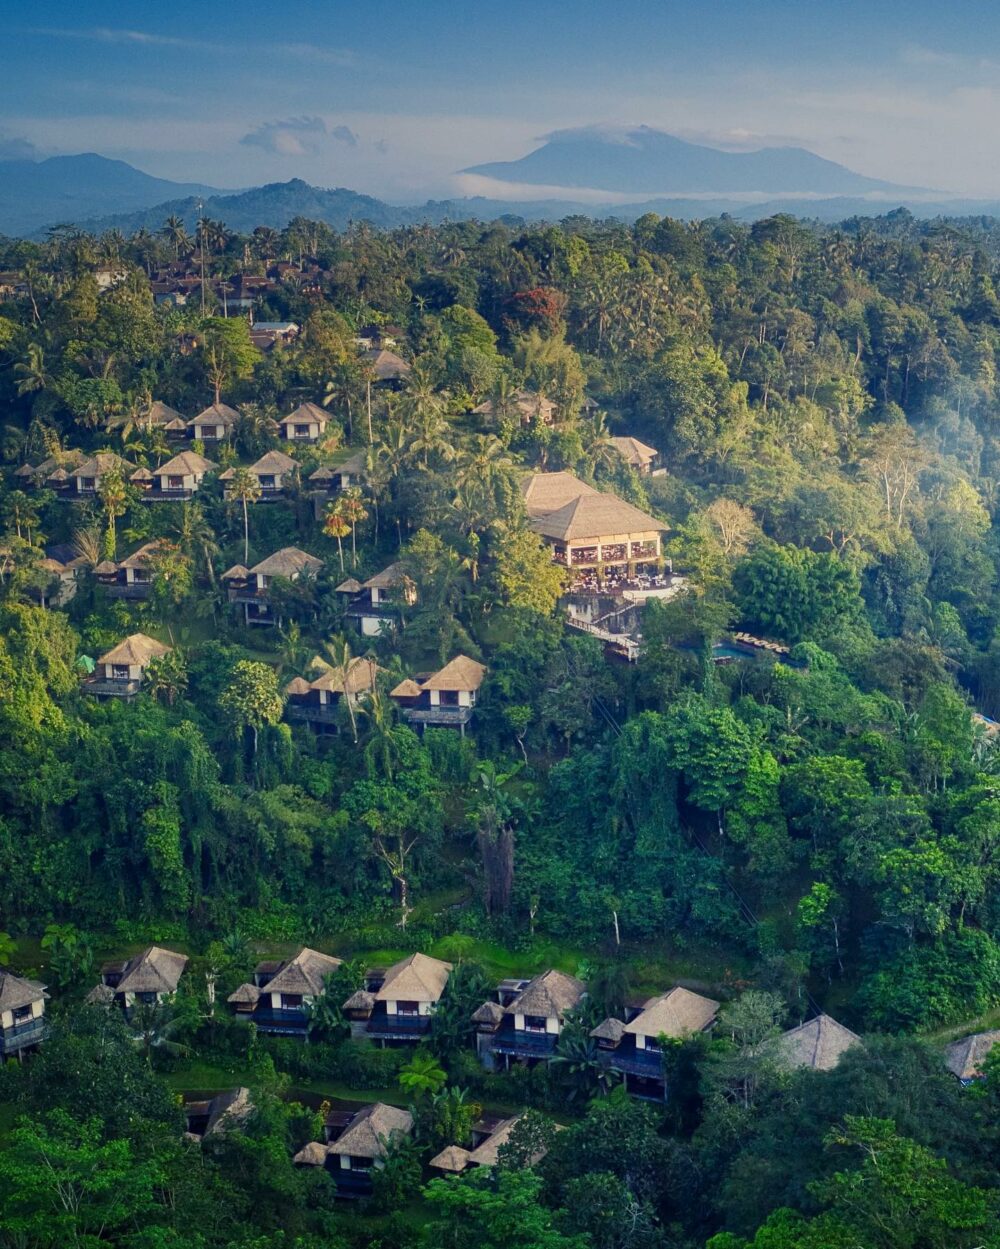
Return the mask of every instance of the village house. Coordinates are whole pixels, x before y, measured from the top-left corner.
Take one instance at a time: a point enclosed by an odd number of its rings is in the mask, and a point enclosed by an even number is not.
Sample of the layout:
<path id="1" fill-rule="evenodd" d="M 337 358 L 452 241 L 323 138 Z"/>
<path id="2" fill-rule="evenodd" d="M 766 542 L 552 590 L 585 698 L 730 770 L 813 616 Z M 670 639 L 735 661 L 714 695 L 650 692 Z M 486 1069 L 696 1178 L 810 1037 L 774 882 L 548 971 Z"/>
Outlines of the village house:
<path id="1" fill-rule="evenodd" d="M 310 1142 L 294 1156 L 293 1163 L 302 1166 L 325 1167 L 335 1183 L 338 1197 L 350 1199 L 369 1196 L 373 1189 L 372 1172 L 380 1166 L 389 1150 L 401 1139 L 409 1136 L 413 1129 L 413 1118 L 409 1111 L 382 1103 L 374 1103 L 363 1107 L 346 1118 L 346 1123 L 333 1127 L 328 1119 L 326 1143 Z"/>
<path id="2" fill-rule="evenodd" d="M 149 1006 L 162 1003 L 176 992 L 180 978 L 188 962 L 187 956 L 156 946 L 151 946 L 129 959 L 105 963 L 101 969 L 101 981 L 87 996 L 87 1003 L 97 1005 L 119 1004 L 128 1014 L 136 1005 Z"/>
<path id="3" fill-rule="evenodd" d="M 77 594 L 79 572 L 86 566 L 86 561 L 81 557 L 75 555 L 72 547 L 67 544 L 58 544 L 46 548 L 46 554 L 33 565 L 39 572 L 39 581 L 27 588 L 27 593 L 44 608 L 60 608 L 69 603 Z M 6 575 L 8 565 L 13 568 L 12 554 L 9 548 L 4 548 L 0 553 L 0 575 Z"/>
<path id="4" fill-rule="evenodd" d="M 342 965 L 339 959 L 303 946 L 293 958 L 287 960 L 260 962 L 254 972 L 253 981 L 240 985 L 227 999 L 237 1018 L 251 1020 L 260 1031 L 273 1034 L 303 1037 L 307 1035 L 310 1005 L 323 993 L 326 979 Z"/>
<path id="5" fill-rule="evenodd" d="M 222 580 L 227 583 L 229 601 L 244 606 L 246 625 L 274 625 L 277 619 L 271 600 L 271 590 L 275 578 L 295 583 L 303 577 L 315 577 L 323 567 L 323 561 L 295 547 L 286 547 L 276 552 L 250 569 L 238 564 L 223 573 Z"/>
<path id="6" fill-rule="evenodd" d="M 147 409 L 137 417 L 136 424 L 141 428 L 147 430 L 156 428 L 161 430 L 169 437 L 185 437 L 188 423 L 186 418 L 179 412 L 167 404 L 161 401 L 152 401 Z"/>
<path id="7" fill-rule="evenodd" d="M 278 422 L 282 438 L 287 441 L 302 443 L 313 443 L 324 437 L 327 425 L 333 419 L 330 413 L 315 403 L 307 402 L 300 405 Z"/>
<path id="8" fill-rule="evenodd" d="M 586 986 L 581 980 L 551 968 L 528 982 L 504 982 L 498 987 L 498 1003 L 484 1003 L 472 1016 L 477 1025 L 477 1051 L 484 1064 L 492 1070 L 499 1055 L 505 1067 L 509 1068 L 512 1060 L 530 1063 L 552 1059 L 567 1014 L 578 1006 L 586 993 Z M 491 1032 L 489 1019 L 497 1020 Z M 494 1005 L 499 1007 L 500 1015 L 492 1009 Z"/>
<path id="9" fill-rule="evenodd" d="M 197 1142 L 220 1137 L 229 1131 L 241 1129 L 254 1108 L 249 1088 L 243 1086 L 221 1092 L 208 1099 L 185 1100 L 182 1109 L 185 1120 L 186 1136 Z"/>
<path id="10" fill-rule="evenodd" d="M 250 330 L 250 338 L 254 345 L 263 352 L 268 352 L 276 346 L 285 346 L 291 344 L 299 336 L 300 328 L 296 322 L 275 322 L 261 321 L 252 323 Z"/>
<path id="11" fill-rule="evenodd" d="M 314 514 L 316 519 L 322 519 L 327 504 L 335 499 L 338 494 L 351 488 L 364 486 L 368 453 L 360 450 L 338 465 L 320 467 L 310 474 L 308 480 L 313 485 Z"/>
<path id="12" fill-rule="evenodd" d="M 85 679 L 82 687 L 84 691 L 101 699 L 112 697 L 131 698 L 138 694 L 144 680 L 145 672 L 151 661 L 168 653 L 172 648 L 140 632 L 130 636 L 98 659 L 93 674 Z"/>
<path id="13" fill-rule="evenodd" d="M 137 470 L 137 466 L 128 462 L 114 452 L 100 452 L 79 464 L 67 474 L 68 479 L 65 491 L 60 492 L 60 496 L 73 500 L 92 498 L 99 492 L 104 477 L 117 472 L 127 481 Z"/>
<path id="14" fill-rule="evenodd" d="M 373 384 L 388 389 L 399 389 L 412 371 L 410 364 L 398 355 L 384 348 L 362 351 L 362 357 L 371 374 Z"/>
<path id="15" fill-rule="evenodd" d="M 507 1118 L 485 1115 L 473 1126 L 471 1134 L 471 1148 L 467 1149 L 457 1145 L 447 1146 L 429 1161 L 428 1167 L 444 1173 L 458 1174 L 472 1167 L 492 1168 L 498 1164 L 501 1150 L 508 1142 L 518 1123 L 524 1118 L 523 1114 Z M 528 1161 L 527 1165 L 535 1166 L 548 1151 L 543 1147 L 537 1150 Z"/>
<path id="16" fill-rule="evenodd" d="M 778 1064 L 789 1069 L 808 1067 L 813 1070 L 828 1071 L 836 1067 L 842 1055 L 849 1049 L 862 1044 L 859 1036 L 827 1015 L 822 1013 L 814 1018 L 784 1033 L 773 1042 L 769 1049 Z"/>
<path id="17" fill-rule="evenodd" d="M 549 426 L 554 423 L 556 415 L 556 405 L 549 398 L 526 389 L 519 389 L 511 397 L 511 408 L 518 416 L 522 425 L 537 423 Z M 495 415 L 495 406 L 493 398 L 489 398 L 472 409 L 474 414 L 487 418 L 488 422 L 493 422 Z"/>
<path id="18" fill-rule="evenodd" d="M 476 706 L 477 695 L 487 671 L 485 666 L 464 655 L 459 655 L 437 672 L 422 679 L 405 679 L 390 691 L 390 696 L 399 708 L 404 720 L 422 730 L 425 726 L 458 728 L 463 736 Z"/>
<path id="19" fill-rule="evenodd" d="M 350 660 L 345 673 L 319 660 L 314 660 L 314 667 L 320 664 L 326 669 L 312 682 L 300 677 L 293 678 L 285 687 L 286 700 L 285 713 L 290 720 L 304 721 L 319 731 L 337 732 L 343 720 L 342 708 L 345 698 L 355 707 L 375 690 L 378 676 L 382 670 L 369 658 L 357 656 Z"/>
<path id="20" fill-rule="evenodd" d="M 190 438 L 207 443 L 220 442 L 231 436 L 234 428 L 239 419 L 239 414 L 234 408 L 222 403 L 214 403 L 206 408 L 186 424 Z"/>
<path id="21" fill-rule="evenodd" d="M 158 539 L 147 543 L 118 563 L 108 560 L 103 561 L 94 568 L 94 575 L 97 582 L 104 587 L 109 597 L 136 600 L 146 600 L 151 593 L 155 559 L 162 547 L 169 545 Z"/>
<path id="22" fill-rule="evenodd" d="M 710 1030 L 715 1023 L 720 1003 L 677 985 L 667 993 L 653 997 L 630 1020 L 606 1019 L 591 1031 L 590 1036 L 596 1041 L 602 1062 L 621 1076 L 628 1092 L 642 1099 L 660 1101 L 665 1100 L 667 1093 L 660 1038 L 680 1039 Z"/>
<path id="23" fill-rule="evenodd" d="M 283 452 L 272 450 L 267 452 L 247 468 L 247 472 L 257 483 L 260 493 L 259 499 L 249 501 L 254 502 L 266 502 L 281 499 L 283 491 L 295 477 L 299 469 L 298 462 Z M 224 484 L 225 499 L 234 499 L 231 483 L 237 470 L 232 467 L 220 474 L 220 479 Z"/>
<path id="24" fill-rule="evenodd" d="M 961 1038 L 949 1044 L 945 1051 L 945 1066 L 952 1072 L 964 1087 L 983 1076 L 983 1063 L 996 1045 L 1000 1044 L 1000 1030 L 990 1030 Z"/>
<path id="25" fill-rule="evenodd" d="M 595 571 L 600 580 L 633 580 L 640 574 L 657 571 L 661 561 L 661 538 L 667 527 L 656 519 L 614 495 L 587 490 L 554 509 L 542 512 L 537 484 L 529 483 L 525 498 L 529 513 L 529 525 L 551 548 L 554 561 L 578 572 Z"/>
<path id="26" fill-rule="evenodd" d="M 396 346 L 399 341 L 405 337 L 405 331 L 398 326 L 389 324 L 381 326 L 370 324 L 359 329 L 354 341 L 358 347 L 368 350 L 390 349 Z"/>
<path id="27" fill-rule="evenodd" d="M 45 1003 L 49 996 L 41 983 L 17 976 L 0 967 L 0 1062 L 16 1058 L 20 1060 L 24 1053 L 31 1051 L 45 1038 Z"/>
<path id="28" fill-rule="evenodd" d="M 418 1041 L 429 1029 L 431 1016 L 443 992 L 453 965 L 417 952 L 393 965 L 382 974 L 372 969 L 366 977 L 365 987 L 343 1002 L 343 1011 L 352 1022 L 352 1035 L 366 1036 L 384 1047 L 389 1044 Z"/>
<path id="29" fill-rule="evenodd" d="M 656 449 L 645 444 L 633 437 L 625 436 L 617 436 L 610 438 L 614 448 L 630 467 L 642 476 L 650 476 L 655 474 L 655 465 L 659 454 Z"/>
<path id="30" fill-rule="evenodd" d="M 401 562 L 396 562 L 362 583 L 353 578 L 349 578 L 336 587 L 336 593 L 348 599 L 345 616 L 354 620 L 362 635 L 366 637 L 377 637 L 400 620 L 403 606 L 413 606 L 417 601 L 416 586 Z"/>
<path id="31" fill-rule="evenodd" d="M 206 475 L 215 471 L 218 465 L 193 451 L 187 449 L 153 470 L 151 487 L 145 497 L 148 501 L 189 500 L 200 487 Z"/>

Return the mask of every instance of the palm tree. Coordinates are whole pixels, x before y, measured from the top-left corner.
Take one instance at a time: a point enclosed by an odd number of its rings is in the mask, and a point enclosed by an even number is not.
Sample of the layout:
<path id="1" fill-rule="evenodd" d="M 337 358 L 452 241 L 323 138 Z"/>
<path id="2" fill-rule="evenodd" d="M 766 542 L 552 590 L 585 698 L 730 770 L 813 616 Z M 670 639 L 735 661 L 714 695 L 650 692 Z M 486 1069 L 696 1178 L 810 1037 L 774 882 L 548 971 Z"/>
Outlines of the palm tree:
<path id="1" fill-rule="evenodd" d="M 432 1096 L 440 1092 L 447 1082 L 447 1074 L 433 1055 L 425 1051 L 418 1050 L 407 1065 L 400 1070 L 398 1079 L 401 1089 L 419 1099 L 425 1095 Z"/>
<path id="2" fill-rule="evenodd" d="M 621 466 L 621 456 L 614 444 L 607 422 L 606 414 L 599 411 L 582 423 L 581 436 L 592 473 L 600 468 L 609 473 Z"/>
<path id="3" fill-rule="evenodd" d="M 162 700 L 169 706 L 173 706 L 176 700 L 186 690 L 188 681 L 187 665 L 181 653 L 175 647 L 163 655 L 153 659 L 149 663 L 145 673 L 144 686 L 147 693 L 155 700 Z"/>
<path id="4" fill-rule="evenodd" d="M 241 405 L 239 418 L 235 426 L 233 440 L 237 450 L 246 455 L 258 456 L 275 444 L 279 430 L 274 405 L 254 402 L 249 402 Z"/>
<path id="5" fill-rule="evenodd" d="M 352 730 L 353 743 L 358 744 L 358 731 L 354 700 L 348 691 L 348 679 L 352 669 L 353 657 L 349 643 L 346 638 L 335 636 L 323 644 L 323 649 L 330 659 L 330 664 L 320 658 L 320 666 L 336 671 L 341 679 L 342 697 L 347 708 Z"/>
<path id="6" fill-rule="evenodd" d="M 15 364 L 13 371 L 16 380 L 16 389 L 19 396 L 41 391 L 52 386 L 52 379 L 46 370 L 43 347 L 36 343 L 28 344 L 26 360 Z"/>
<path id="7" fill-rule="evenodd" d="M 245 467 L 236 467 L 229 483 L 229 494 L 231 498 L 241 500 L 244 522 L 244 565 L 249 562 L 248 517 L 248 502 L 255 501 L 260 498 L 261 490 L 259 481 Z"/>
<path id="8" fill-rule="evenodd" d="M 172 1003 L 157 1001 L 149 1004 L 139 1003 L 132 1008 L 128 1022 L 136 1045 L 141 1049 L 148 1065 L 152 1066 L 151 1059 L 152 1051 L 156 1049 L 175 1055 L 181 1055 L 189 1052 L 189 1048 L 170 1039 L 186 1021 L 175 1012 Z"/>
<path id="9" fill-rule="evenodd" d="M 349 522 L 351 530 L 352 554 L 352 566 L 356 568 L 357 564 L 356 537 L 356 525 L 367 519 L 368 513 L 364 506 L 361 491 L 356 487 L 351 487 L 342 494 L 340 502 L 344 519 Z"/>
<path id="10" fill-rule="evenodd" d="M 337 538 L 338 550 L 341 574 L 345 573 L 342 540 L 352 529 L 351 524 L 346 518 L 343 505 L 343 497 L 327 507 L 323 524 L 323 531 L 326 536 Z"/>
<path id="11" fill-rule="evenodd" d="M 113 560 L 116 556 L 116 519 L 125 513 L 129 498 L 128 487 L 120 470 L 116 469 L 102 475 L 98 490 L 107 520 L 107 541 L 108 557 Z"/>
<path id="12" fill-rule="evenodd" d="M 75 529 L 73 536 L 73 546 L 77 556 L 85 561 L 90 568 L 96 567 L 103 559 L 103 536 L 99 528 L 95 525 Z"/>
<path id="13" fill-rule="evenodd" d="M 182 218 L 172 214 L 165 221 L 159 233 L 166 239 L 173 249 L 175 261 L 179 258 L 179 253 L 190 245 L 190 238 L 187 232 Z"/>
<path id="14" fill-rule="evenodd" d="M 363 752 L 363 756 L 369 776 L 374 779 L 380 776 L 391 782 L 394 778 L 401 756 L 401 736 L 399 727 L 395 724 L 391 705 L 373 681 L 370 695 L 358 709 L 362 717 L 368 722 L 369 728 Z"/>

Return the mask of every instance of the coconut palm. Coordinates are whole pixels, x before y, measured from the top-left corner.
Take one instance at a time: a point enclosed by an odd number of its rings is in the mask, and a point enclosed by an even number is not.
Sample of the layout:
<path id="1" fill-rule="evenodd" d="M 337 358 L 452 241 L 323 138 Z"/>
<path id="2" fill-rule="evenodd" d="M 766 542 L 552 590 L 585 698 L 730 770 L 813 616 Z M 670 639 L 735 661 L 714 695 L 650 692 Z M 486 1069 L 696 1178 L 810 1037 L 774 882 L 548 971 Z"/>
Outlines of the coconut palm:
<path id="1" fill-rule="evenodd" d="M 97 492 L 101 500 L 107 520 L 107 552 L 110 559 L 115 559 L 117 546 L 116 533 L 116 519 L 125 513 L 129 500 L 129 491 L 122 472 L 117 468 L 101 476 Z"/>
<path id="2" fill-rule="evenodd" d="M 173 1055 L 181 1055 L 190 1052 L 188 1047 L 170 1039 L 187 1022 L 176 1011 L 172 1003 L 159 1001 L 149 1004 L 139 1003 L 132 1008 L 128 1022 L 136 1046 L 142 1051 L 148 1065 L 152 1066 L 152 1053 L 154 1049 Z"/>
<path id="3" fill-rule="evenodd" d="M 249 563 L 248 516 L 248 503 L 260 499 L 261 489 L 259 481 L 244 467 L 236 467 L 229 483 L 229 494 L 231 498 L 239 500 L 242 505 L 244 524 L 244 564 Z"/>
<path id="4" fill-rule="evenodd" d="M 335 635 L 323 645 L 323 650 L 330 662 L 320 658 L 320 665 L 326 669 L 336 671 L 340 677 L 343 692 L 342 697 L 347 708 L 352 730 L 353 741 L 356 745 L 359 739 L 354 701 L 347 691 L 348 678 L 351 671 L 353 657 L 348 639 Z"/>
<path id="5" fill-rule="evenodd" d="M 447 1081 L 447 1075 L 434 1056 L 426 1051 L 418 1050 L 407 1065 L 401 1069 L 398 1077 L 400 1086 L 403 1090 L 418 1099 L 440 1093 Z"/>
<path id="6" fill-rule="evenodd" d="M 170 215 L 165 221 L 159 232 L 172 247 L 175 260 L 179 258 L 180 253 L 187 250 L 191 241 L 182 218 L 176 215 Z"/>
<path id="7" fill-rule="evenodd" d="M 26 359 L 14 365 L 13 372 L 16 382 L 17 395 L 21 396 L 42 391 L 52 386 L 52 379 L 46 370 L 44 350 L 38 343 L 30 343 L 27 349 Z"/>
<path id="8" fill-rule="evenodd" d="M 152 659 L 147 666 L 144 682 L 145 691 L 155 700 L 164 702 L 169 706 L 173 706 L 179 696 L 183 694 L 187 688 L 188 678 L 187 665 L 181 653 L 175 647 L 163 655 Z"/>
<path id="9" fill-rule="evenodd" d="M 345 491 L 339 501 L 344 519 L 350 524 L 352 551 L 352 566 L 356 568 L 357 564 L 356 537 L 356 525 L 367 519 L 368 513 L 364 506 L 361 492 L 359 488 L 353 487 Z"/>
<path id="10" fill-rule="evenodd" d="M 323 524 L 323 531 L 326 536 L 336 538 L 341 572 L 345 573 L 345 567 L 343 554 L 342 539 L 351 532 L 351 525 L 345 515 L 342 498 L 327 506 Z"/>

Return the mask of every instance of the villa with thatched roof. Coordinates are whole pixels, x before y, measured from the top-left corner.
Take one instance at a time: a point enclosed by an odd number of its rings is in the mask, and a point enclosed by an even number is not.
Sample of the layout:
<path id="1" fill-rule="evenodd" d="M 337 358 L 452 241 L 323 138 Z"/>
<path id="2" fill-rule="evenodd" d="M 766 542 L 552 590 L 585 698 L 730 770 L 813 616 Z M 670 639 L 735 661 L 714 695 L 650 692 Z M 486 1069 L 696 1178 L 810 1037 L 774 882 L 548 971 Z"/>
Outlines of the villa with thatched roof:
<path id="1" fill-rule="evenodd" d="M 0 1062 L 10 1058 L 21 1058 L 24 1053 L 33 1049 L 45 1038 L 45 1002 L 48 998 L 45 986 L 38 982 L 17 976 L 0 967 Z"/>
<path id="2" fill-rule="evenodd" d="M 648 476 L 653 474 L 655 464 L 659 454 L 657 450 L 631 436 L 617 436 L 610 438 L 614 448 L 630 467 L 634 469 L 639 475 Z"/>
<path id="3" fill-rule="evenodd" d="M 82 461 L 68 472 L 66 488 L 60 492 L 60 497 L 71 499 L 85 499 L 92 498 L 99 492 L 104 478 L 114 473 L 119 473 L 126 483 L 137 470 L 137 466 L 127 461 L 114 452 L 100 452 L 95 455 Z"/>
<path id="4" fill-rule="evenodd" d="M 367 473 L 368 452 L 362 450 L 354 453 L 337 465 L 331 466 L 320 466 L 307 477 L 311 487 L 311 495 L 314 505 L 314 516 L 318 520 L 323 517 L 327 504 L 335 499 L 341 493 L 349 489 L 360 488 L 365 484 Z"/>
<path id="5" fill-rule="evenodd" d="M 443 992 L 453 965 L 417 952 L 393 965 L 383 973 L 370 972 L 366 979 L 364 1000 L 355 994 L 343 1004 L 351 1019 L 365 1023 L 364 1034 L 382 1044 L 409 1043 L 419 1040 L 429 1029 L 431 1016 Z"/>
<path id="6" fill-rule="evenodd" d="M 148 430 L 156 428 L 166 433 L 168 437 L 184 437 L 186 433 L 188 422 L 178 411 L 162 401 L 152 401 L 149 406 L 136 419 L 136 424 L 141 428 Z"/>
<path id="7" fill-rule="evenodd" d="M 273 625 L 277 620 L 270 599 L 270 589 L 275 578 L 295 582 L 304 577 L 315 577 L 323 568 L 323 561 L 316 557 L 295 547 L 285 547 L 248 569 L 239 564 L 225 572 L 222 579 L 226 582 L 229 601 L 244 605 L 246 625 Z"/>
<path id="8" fill-rule="evenodd" d="M 63 493 L 74 486 L 73 473 L 77 466 L 84 462 L 87 458 L 82 451 L 71 449 L 47 457 L 37 465 L 26 463 L 16 469 L 13 476 L 21 488 L 37 487 L 43 484 L 57 493 Z"/>
<path id="9" fill-rule="evenodd" d="M 530 980 L 502 1007 L 503 1015 L 492 1036 L 491 1051 L 502 1058 L 507 1068 L 513 1060 L 524 1062 L 548 1061 L 554 1056 L 557 1043 L 566 1015 L 580 1004 L 586 993 L 585 983 L 571 975 L 550 969 Z"/>
<path id="10" fill-rule="evenodd" d="M 591 1030 L 590 1035 L 597 1043 L 601 1061 L 613 1071 L 619 1073 L 628 1092 L 643 1099 L 663 1101 L 667 1093 L 660 1038 L 680 1039 L 710 1030 L 715 1023 L 720 1003 L 677 985 L 668 992 L 651 998 L 626 1021 L 608 1018 Z"/>
<path id="11" fill-rule="evenodd" d="M 328 1119 L 326 1144 L 310 1142 L 294 1156 L 293 1161 L 298 1166 L 325 1167 L 336 1184 L 338 1197 L 353 1198 L 368 1196 L 372 1190 L 372 1171 L 380 1166 L 394 1144 L 413 1131 L 413 1118 L 409 1111 L 382 1103 L 374 1103 L 363 1107 L 346 1118 L 346 1122 L 332 1130 Z"/>
<path id="12" fill-rule="evenodd" d="M 476 705 L 477 695 L 487 671 L 485 666 L 466 656 L 458 655 L 437 672 L 415 680 L 406 679 L 389 692 L 404 718 L 422 730 L 425 726 L 458 728 L 463 735 Z"/>
<path id="13" fill-rule="evenodd" d="M 806 1067 L 814 1070 L 828 1071 L 836 1067 L 843 1053 L 849 1049 L 862 1044 L 859 1036 L 826 1014 L 820 1014 L 812 1019 L 784 1033 L 768 1047 L 778 1065 L 791 1069 Z"/>
<path id="14" fill-rule="evenodd" d="M 402 563 L 395 562 L 362 583 L 350 577 L 336 587 L 335 592 L 349 600 L 344 613 L 355 622 L 364 637 L 378 637 L 400 618 L 403 607 L 415 604 L 417 598 L 416 585 Z"/>
<path id="15" fill-rule="evenodd" d="M 208 443 L 220 442 L 231 436 L 234 428 L 239 419 L 239 412 L 224 403 L 212 403 L 187 423 L 188 434 L 193 439 Z"/>
<path id="16" fill-rule="evenodd" d="M 189 500 L 202 484 L 204 477 L 218 468 L 217 464 L 191 450 L 180 453 L 155 469 L 151 475 L 152 484 L 145 497 L 148 501 Z"/>
<path id="17" fill-rule="evenodd" d="M 518 419 L 522 425 L 529 425 L 533 423 L 552 425 L 556 415 L 556 405 L 550 399 L 533 391 L 523 388 L 516 391 L 510 398 L 510 413 Z M 473 413 L 482 416 L 492 423 L 496 416 L 494 398 L 488 398 L 473 409 Z"/>
<path id="18" fill-rule="evenodd" d="M 382 348 L 362 351 L 362 357 L 371 372 L 373 383 L 389 389 L 398 389 L 412 372 L 410 364 L 397 354 L 389 350 Z"/>
<path id="19" fill-rule="evenodd" d="M 293 958 L 279 962 L 270 961 L 258 963 L 251 981 L 240 986 L 226 999 L 237 1017 L 252 1020 L 260 1031 L 274 1034 L 305 1037 L 308 1026 L 308 1011 L 314 1000 L 323 993 L 326 979 L 342 965 L 340 959 L 303 946 Z"/>
<path id="20" fill-rule="evenodd" d="M 382 671 L 371 658 L 356 656 L 350 660 L 345 671 L 328 664 L 317 656 L 313 662 L 313 668 L 320 667 L 324 670 L 312 682 L 300 677 L 293 678 L 285 687 L 286 700 L 285 711 L 289 719 L 304 721 L 321 730 L 337 732 L 343 719 L 340 709 L 345 700 L 355 706 L 375 691 L 378 676 Z"/>
<path id="21" fill-rule="evenodd" d="M 104 587 L 110 597 L 134 600 L 146 600 L 151 593 L 155 560 L 157 552 L 170 545 L 161 539 L 156 539 L 145 544 L 118 563 L 108 560 L 103 561 L 94 568 L 94 575 L 97 582 Z"/>
<path id="22" fill-rule="evenodd" d="M 187 956 L 156 946 L 151 946 L 129 959 L 104 964 L 101 969 L 101 981 L 86 999 L 92 1004 L 118 1004 L 128 1012 L 136 1005 L 151 1005 L 162 1002 L 176 992 L 180 978 L 188 962 Z"/>
<path id="23" fill-rule="evenodd" d="M 260 492 L 259 498 L 251 501 L 256 502 L 266 502 L 282 498 L 282 492 L 299 471 L 298 462 L 283 452 L 272 450 L 267 452 L 247 468 L 246 472 L 255 480 Z M 232 467 L 220 474 L 220 479 L 224 484 L 225 497 L 230 500 L 234 497 L 231 484 L 237 470 Z"/>
<path id="24" fill-rule="evenodd" d="M 991 1030 L 964 1037 L 949 1044 L 945 1052 L 945 1065 L 959 1080 L 965 1086 L 983 1075 L 982 1065 L 995 1046 L 1000 1045 L 1000 1030 Z"/>
<path id="25" fill-rule="evenodd" d="M 328 423 L 333 419 L 330 413 L 315 403 L 307 402 L 300 405 L 278 422 L 282 438 L 288 441 L 300 443 L 313 443 L 323 437 Z"/>
<path id="26" fill-rule="evenodd" d="M 210 1098 L 185 1101 L 183 1107 L 187 1136 L 197 1141 L 210 1140 L 242 1128 L 254 1108 L 249 1088 L 243 1086 L 221 1092 Z"/>
<path id="27" fill-rule="evenodd" d="M 140 632 L 129 636 L 98 659 L 93 674 L 83 682 L 84 691 L 99 698 L 117 697 L 122 698 L 133 698 L 140 690 L 146 669 L 151 661 L 168 653 L 172 648 Z"/>

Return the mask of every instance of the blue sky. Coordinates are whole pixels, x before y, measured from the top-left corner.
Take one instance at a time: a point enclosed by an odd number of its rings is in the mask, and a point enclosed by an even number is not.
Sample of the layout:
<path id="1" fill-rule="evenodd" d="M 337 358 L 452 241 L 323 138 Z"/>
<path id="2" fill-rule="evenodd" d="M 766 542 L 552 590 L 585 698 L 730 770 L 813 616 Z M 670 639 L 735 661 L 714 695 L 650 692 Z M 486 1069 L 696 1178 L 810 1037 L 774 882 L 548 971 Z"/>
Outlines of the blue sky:
<path id="1" fill-rule="evenodd" d="M 172 5 L 53 0 L 32 7 L 0 0 L 5 38 L 5 72 L 0 80 L 0 154 L 100 151 L 165 177 L 234 187 L 298 176 L 321 185 L 343 185 L 399 200 L 476 189 L 453 175 L 465 165 L 518 157 L 552 129 L 599 123 L 654 125 L 691 139 L 738 147 L 798 143 L 864 173 L 905 183 L 983 195 L 1000 195 L 1000 6 L 969 0 L 932 4 L 924 0 L 829 0 L 823 5 L 781 0 L 534 0 L 343 2 L 176 0 Z"/>

